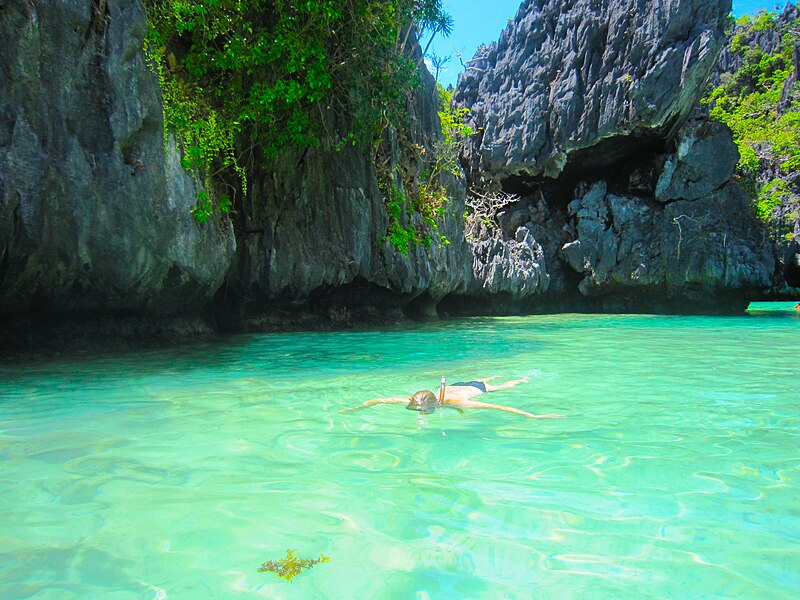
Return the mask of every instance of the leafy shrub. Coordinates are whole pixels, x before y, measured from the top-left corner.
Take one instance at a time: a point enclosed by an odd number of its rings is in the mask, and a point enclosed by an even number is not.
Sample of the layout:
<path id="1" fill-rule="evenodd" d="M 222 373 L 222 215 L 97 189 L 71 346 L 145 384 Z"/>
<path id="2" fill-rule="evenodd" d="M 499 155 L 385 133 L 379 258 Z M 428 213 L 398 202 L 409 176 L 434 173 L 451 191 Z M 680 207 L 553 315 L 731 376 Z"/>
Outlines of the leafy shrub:
<path id="1" fill-rule="evenodd" d="M 162 0 L 145 0 L 149 27 L 145 41 L 146 54 L 160 78 L 164 101 L 165 130 L 176 134 L 182 146 L 184 167 L 197 173 L 206 185 L 210 197 L 198 198 L 197 219 L 206 220 L 216 211 L 224 212 L 222 199 L 214 191 L 214 184 L 236 190 L 225 177 L 238 179 L 241 193 L 246 193 L 246 173 L 242 165 L 251 161 L 255 153 L 268 158 L 285 147 L 318 145 L 322 135 L 338 135 L 325 130 L 326 122 L 347 123 L 350 129 L 341 142 L 373 147 L 387 125 L 399 122 L 404 117 L 406 97 L 417 83 L 417 65 L 407 56 L 406 47 L 411 31 L 437 30 L 445 19 L 440 0 Z"/>
<path id="2" fill-rule="evenodd" d="M 765 221 L 768 220 L 774 210 L 790 195 L 791 191 L 788 184 L 785 180 L 777 179 L 773 179 L 764 185 L 759 192 L 755 206 L 756 213 L 758 217 Z"/>
<path id="3" fill-rule="evenodd" d="M 461 173 L 459 159 L 465 138 L 473 134 L 473 129 L 464 123 L 468 110 L 452 107 L 452 94 L 437 83 L 439 106 L 438 114 L 441 126 L 441 137 L 435 141 L 430 151 L 415 144 L 410 151 L 416 154 L 413 161 L 424 165 L 418 173 L 407 173 L 402 184 L 408 195 L 403 194 L 393 181 L 393 174 L 386 174 L 382 187 L 386 196 L 387 214 L 389 218 L 388 239 L 395 249 L 405 255 L 417 244 L 427 246 L 432 242 L 439 228 L 438 220 L 448 199 L 446 187 L 442 184 L 442 176 L 448 174 L 458 177 Z M 414 212 L 420 214 L 419 225 L 411 224 L 411 216 Z M 450 243 L 445 236 L 438 235 L 438 242 L 445 245 Z"/>
<path id="4" fill-rule="evenodd" d="M 730 51 L 742 58 L 742 67 L 734 73 L 724 75 L 721 82 L 704 101 L 711 105 L 710 116 L 727 124 L 732 130 L 740 155 L 738 169 L 744 184 L 754 201 L 754 211 L 763 219 L 767 219 L 782 196 L 790 192 L 787 186 L 778 186 L 775 179 L 760 187 L 757 177 L 765 165 L 774 164 L 784 174 L 800 168 L 800 90 L 795 86 L 787 105 L 781 106 L 781 96 L 788 77 L 793 67 L 793 54 L 798 34 L 797 28 L 787 27 L 782 32 L 775 14 L 761 11 L 753 18 L 738 19 L 735 34 L 731 37 Z M 780 46 L 774 54 L 763 52 L 759 47 L 752 47 L 756 33 L 770 31 L 782 34 Z"/>

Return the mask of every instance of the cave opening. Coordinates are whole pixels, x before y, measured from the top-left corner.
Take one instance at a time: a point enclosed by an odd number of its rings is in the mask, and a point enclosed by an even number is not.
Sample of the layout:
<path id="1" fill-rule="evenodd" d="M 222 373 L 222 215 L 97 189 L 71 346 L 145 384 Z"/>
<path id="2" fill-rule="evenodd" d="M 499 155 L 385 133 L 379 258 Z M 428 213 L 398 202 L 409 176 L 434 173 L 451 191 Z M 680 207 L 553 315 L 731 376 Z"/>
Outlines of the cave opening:
<path id="1" fill-rule="evenodd" d="M 582 183 L 590 184 L 601 179 L 606 182 L 610 193 L 633 196 L 653 196 L 658 178 L 673 142 L 665 139 L 658 130 L 641 129 L 628 134 L 609 137 L 590 147 L 577 150 L 571 153 L 563 170 L 556 178 L 519 173 L 505 177 L 500 181 L 503 192 L 526 198 L 541 192 L 552 208 L 565 208 L 576 196 L 575 190 Z"/>

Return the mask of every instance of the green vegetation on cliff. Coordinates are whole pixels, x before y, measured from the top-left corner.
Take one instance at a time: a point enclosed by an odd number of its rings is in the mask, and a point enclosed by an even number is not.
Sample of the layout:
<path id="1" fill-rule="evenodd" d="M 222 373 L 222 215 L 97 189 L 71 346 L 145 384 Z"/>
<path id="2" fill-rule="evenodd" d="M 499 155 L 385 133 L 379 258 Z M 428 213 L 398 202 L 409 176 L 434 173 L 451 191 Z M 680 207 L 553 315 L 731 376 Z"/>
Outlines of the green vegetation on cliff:
<path id="1" fill-rule="evenodd" d="M 800 31 L 796 22 L 784 22 L 774 13 L 760 12 L 753 18 L 745 16 L 737 21 L 730 43 L 729 50 L 733 58 L 741 61 L 741 67 L 733 73 L 724 73 L 719 84 L 705 101 L 711 105 L 710 116 L 720 120 L 731 128 L 740 153 L 739 174 L 744 185 L 753 198 L 755 213 L 764 220 L 768 220 L 775 209 L 791 197 L 791 189 L 783 177 L 800 168 L 800 93 L 793 73 L 797 67 L 797 45 L 800 41 Z M 780 40 L 773 52 L 766 52 L 758 45 L 758 40 L 771 34 Z"/>
<path id="2" fill-rule="evenodd" d="M 444 213 L 444 205 L 447 200 L 447 189 L 442 183 L 442 176 L 449 174 L 456 177 L 460 176 L 461 170 L 459 159 L 465 138 L 473 134 L 473 129 L 463 123 L 468 110 L 455 108 L 452 102 L 452 93 L 437 83 L 439 109 L 438 114 L 443 134 L 429 151 L 418 145 L 411 145 L 404 153 L 416 164 L 423 165 L 422 169 L 407 170 L 402 180 L 402 191 L 396 183 L 392 173 L 383 173 L 380 184 L 386 197 L 387 215 L 389 219 L 387 238 L 395 249 L 406 256 L 416 244 L 427 246 L 433 241 L 438 227 L 437 219 Z M 438 242 L 446 245 L 450 242 L 445 236 L 438 236 Z M 419 223 L 415 224 L 410 213 L 420 214 Z"/>
<path id="3" fill-rule="evenodd" d="M 149 28 L 145 42 L 146 53 L 159 74 L 163 93 L 166 131 L 175 133 L 183 148 L 183 166 L 199 174 L 209 193 L 199 198 L 195 216 L 205 222 L 216 212 L 228 213 L 232 205 L 231 197 L 246 190 L 246 167 L 261 156 L 271 157 L 287 146 L 314 146 L 324 137 L 374 150 L 387 126 L 402 122 L 408 95 L 418 83 L 418 66 L 409 56 L 408 48 L 412 33 L 446 31 L 452 22 L 437 0 L 146 0 Z"/>

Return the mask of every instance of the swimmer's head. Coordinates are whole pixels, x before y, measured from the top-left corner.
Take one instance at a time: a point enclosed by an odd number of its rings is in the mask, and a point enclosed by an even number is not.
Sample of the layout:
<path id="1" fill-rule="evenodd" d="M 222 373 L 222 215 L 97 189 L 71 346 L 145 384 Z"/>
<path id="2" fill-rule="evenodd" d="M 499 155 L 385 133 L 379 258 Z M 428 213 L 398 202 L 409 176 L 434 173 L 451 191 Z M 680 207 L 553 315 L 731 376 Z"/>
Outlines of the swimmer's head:
<path id="1" fill-rule="evenodd" d="M 434 412 L 439 404 L 434 394 L 430 391 L 426 390 L 422 390 L 414 394 L 411 398 L 406 408 L 410 410 L 414 410 L 422 413 L 423 414 L 430 414 Z"/>

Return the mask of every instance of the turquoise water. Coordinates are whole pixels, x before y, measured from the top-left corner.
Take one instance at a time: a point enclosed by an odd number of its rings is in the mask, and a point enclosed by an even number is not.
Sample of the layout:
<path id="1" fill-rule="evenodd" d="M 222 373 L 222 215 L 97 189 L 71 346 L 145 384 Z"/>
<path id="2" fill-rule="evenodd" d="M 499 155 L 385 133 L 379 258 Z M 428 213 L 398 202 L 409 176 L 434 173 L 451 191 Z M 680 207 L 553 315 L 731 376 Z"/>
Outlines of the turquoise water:
<path id="1" fill-rule="evenodd" d="M 756 305 L 741 317 L 559 315 L 465 320 L 399 330 L 240 336 L 182 348 L 0 367 L 0 598 L 68 599 L 337 598 L 796 598 L 800 593 L 800 424 L 798 393 L 800 312 L 786 303 Z M 393 404 L 345 414 L 337 412 L 375 396 L 403 395 L 436 384 L 443 373 L 451 381 L 491 376 L 532 377 L 527 384 L 493 394 L 489 400 L 537 413 L 561 412 L 566 419 L 539 421 L 495 411 L 439 412 L 425 417 Z M 263 561 L 282 558 L 291 547 L 302 557 L 331 557 L 289 583 L 256 569 Z"/>

